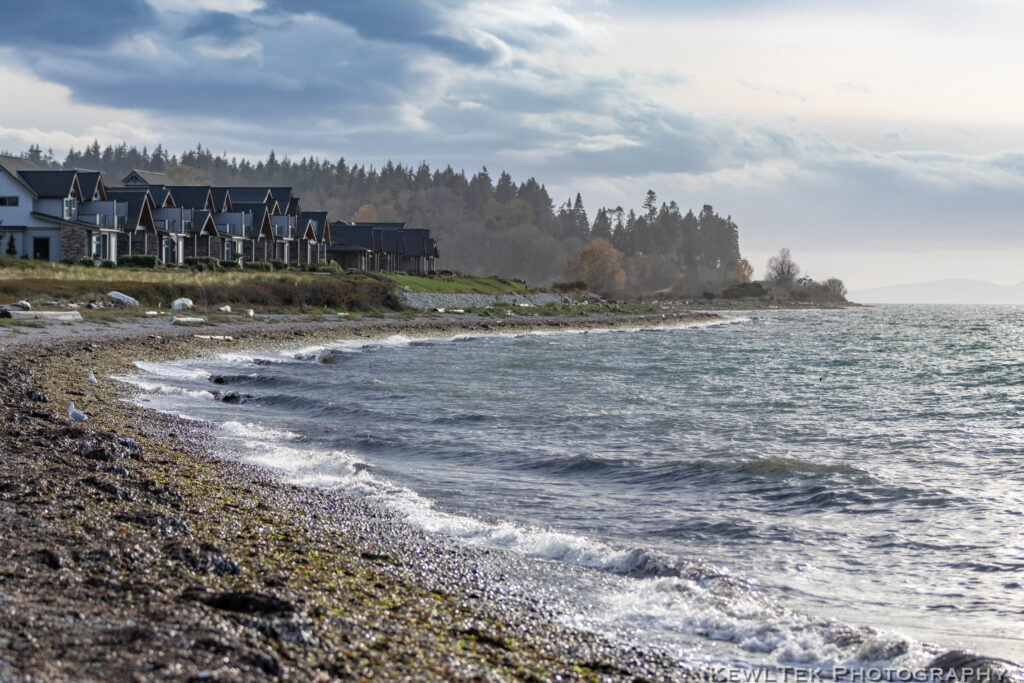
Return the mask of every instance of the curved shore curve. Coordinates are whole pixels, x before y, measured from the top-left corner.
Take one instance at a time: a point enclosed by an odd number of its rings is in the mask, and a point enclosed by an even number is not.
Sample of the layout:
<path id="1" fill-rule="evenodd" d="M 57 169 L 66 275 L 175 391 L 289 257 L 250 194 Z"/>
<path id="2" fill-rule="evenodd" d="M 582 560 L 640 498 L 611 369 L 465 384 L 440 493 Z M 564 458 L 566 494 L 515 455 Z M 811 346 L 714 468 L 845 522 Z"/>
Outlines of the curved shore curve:
<path id="1" fill-rule="evenodd" d="M 285 325 L 252 325 L 34 340 L 0 348 L 0 492 L 3 535 L 0 552 L 9 559 L 0 575 L 0 677 L 30 677 L 49 680 L 123 679 L 378 678 L 429 680 L 634 680 L 681 680 L 702 674 L 663 654 L 622 648 L 597 636 L 554 625 L 542 606 L 501 586 L 500 557 L 428 535 L 401 522 L 394 514 L 354 496 L 287 485 L 266 470 L 218 457 L 205 424 L 147 411 L 125 400 L 129 388 L 108 378 L 133 370 L 135 361 L 177 358 L 234 348 L 277 347 L 350 337 L 571 328 L 644 327 L 714 320 L 713 314 L 542 319 L 527 323 L 373 320 Z M 91 418 L 88 423 L 72 423 L 65 415 L 71 401 Z M 86 381 L 90 370 L 101 380 L 96 385 Z"/>

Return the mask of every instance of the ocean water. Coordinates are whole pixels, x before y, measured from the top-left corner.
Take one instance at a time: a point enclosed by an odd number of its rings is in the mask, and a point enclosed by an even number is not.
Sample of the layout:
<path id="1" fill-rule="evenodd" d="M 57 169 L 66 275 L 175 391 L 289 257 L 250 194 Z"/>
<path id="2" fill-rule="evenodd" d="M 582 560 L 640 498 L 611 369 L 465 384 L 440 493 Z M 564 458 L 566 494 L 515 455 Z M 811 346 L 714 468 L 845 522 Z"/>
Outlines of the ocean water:
<path id="1" fill-rule="evenodd" d="M 277 352 L 228 354 L 176 363 L 139 363 L 138 385 L 148 406 L 218 423 L 225 449 L 309 485 L 330 487 L 376 498 L 428 531 L 538 559 L 512 579 L 557 607 L 559 621 L 629 643 L 662 648 L 689 662 L 739 667 L 916 668 L 946 649 L 966 648 L 1009 659 L 1024 660 L 1024 307 L 885 306 L 834 311 L 776 311 L 729 314 L 723 323 L 658 329 L 353 341 Z"/>

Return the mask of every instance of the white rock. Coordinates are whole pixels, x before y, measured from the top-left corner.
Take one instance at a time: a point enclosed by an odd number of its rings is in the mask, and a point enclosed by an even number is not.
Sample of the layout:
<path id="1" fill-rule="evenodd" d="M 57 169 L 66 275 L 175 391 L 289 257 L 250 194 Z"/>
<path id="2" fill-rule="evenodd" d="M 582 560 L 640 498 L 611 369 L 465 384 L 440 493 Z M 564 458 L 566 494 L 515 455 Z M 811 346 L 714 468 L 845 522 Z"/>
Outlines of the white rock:
<path id="1" fill-rule="evenodd" d="M 250 318 L 254 318 L 254 310 L 250 308 L 245 311 L 245 316 L 249 317 Z"/>
<path id="2" fill-rule="evenodd" d="M 191 299 L 185 298 L 180 298 L 172 302 L 172 310 L 178 311 L 179 310 L 189 310 L 193 308 L 193 303 Z"/>
<path id="3" fill-rule="evenodd" d="M 27 300 L 22 300 L 17 302 L 13 305 L 23 310 L 31 310 L 31 305 Z"/>
<path id="4" fill-rule="evenodd" d="M 147 316 L 157 316 L 161 314 L 157 311 L 155 311 L 149 310 L 151 311 L 146 311 L 145 314 Z"/>
<path id="5" fill-rule="evenodd" d="M 223 306 L 218 308 L 219 311 L 226 313 L 230 313 L 231 309 L 230 305 L 225 305 Z"/>
<path id="6" fill-rule="evenodd" d="M 120 302 L 125 305 L 132 306 L 139 306 L 139 302 L 135 299 L 122 293 L 116 291 L 112 291 L 107 294 L 107 296 Z"/>
<path id="7" fill-rule="evenodd" d="M 170 323 L 176 325 L 182 325 L 203 324 L 207 321 L 205 318 L 197 317 L 182 317 L 180 318 L 172 316 Z"/>

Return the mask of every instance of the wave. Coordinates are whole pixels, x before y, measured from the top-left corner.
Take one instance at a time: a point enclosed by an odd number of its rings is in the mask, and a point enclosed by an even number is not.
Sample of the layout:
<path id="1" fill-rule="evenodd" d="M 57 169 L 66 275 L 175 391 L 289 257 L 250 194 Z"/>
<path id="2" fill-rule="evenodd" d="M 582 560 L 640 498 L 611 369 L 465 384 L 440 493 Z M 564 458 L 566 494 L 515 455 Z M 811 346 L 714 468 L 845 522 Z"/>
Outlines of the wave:
<path id="1" fill-rule="evenodd" d="M 222 429 L 232 436 L 245 439 L 239 452 L 246 460 L 278 470 L 295 484 L 346 491 L 369 497 L 400 513 L 406 521 L 428 532 L 445 536 L 472 546 L 504 550 L 551 562 L 568 564 L 620 576 L 626 582 L 598 588 L 586 598 L 587 610 L 573 610 L 558 617 L 566 625 L 606 634 L 620 634 L 627 639 L 638 630 L 659 632 L 671 641 L 694 638 L 726 644 L 745 654 L 741 662 L 748 666 L 753 658 L 777 666 L 866 667 L 880 663 L 926 661 L 932 655 L 900 638 L 870 629 L 853 629 L 836 622 L 790 612 L 768 598 L 756 585 L 703 562 L 677 557 L 648 548 L 618 548 L 582 535 L 500 521 L 490 521 L 439 509 L 431 500 L 378 474 L 347 452 L 307 449 L 294 445 L 295 435 L 238 423 L 226 423 Z M 709 661 L 721 661 L 722 652 L 707 654 Z M 693 661 L 694 652 L 687 651 L 687 657 Z"/>

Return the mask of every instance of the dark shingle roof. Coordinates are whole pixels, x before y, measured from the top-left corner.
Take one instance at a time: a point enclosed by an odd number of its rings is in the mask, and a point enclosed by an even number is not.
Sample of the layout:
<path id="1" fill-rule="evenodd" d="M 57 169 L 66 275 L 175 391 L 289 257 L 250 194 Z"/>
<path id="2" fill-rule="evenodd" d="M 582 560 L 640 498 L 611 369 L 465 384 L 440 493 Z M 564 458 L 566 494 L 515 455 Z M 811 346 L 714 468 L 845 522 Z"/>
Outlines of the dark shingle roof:
<path id="1" fill-rule="evenodd" d="M 229 189 L 226 187 L 210 187 L 215 208 L 220 212 L 227 211 L 227 200 L 230 195 Z"/>
<path id="2" fill-rule="evenodd" d="M 45 198 L 64 198 L 70 195 L 73 189 L 75 180 L 77 175 L 75 171 L 23 171 L 18 171 L 18 176 L 29 186 L 38 197 Z"/>
<path id="3" fill-rule="evenodd" d="M 87 201 L 91 201 L 99 188 L 102 174 L 97 171 L 80 170 L 76 169 L 78 179 L 83 198 Z"/>
<path id="4" fill-rule="evenodd" d="M 132 231 L 138 228 L 142 213 L 147 201 L 151 201 L 151 197 L 147 188 L 139 188 L 134 190 L 123 188 L 116 188 L 107 191 L 108 200 L 112 200 L 126 204 L 126 216 L 125 227 L 126 231 Z"/>
<path id="5" fill-rule="evenodd" d="M 330 232 L 330 240 L 332 244 L 347 244 L 360 246 L 370 250 L 374 249 L 373 234 L 373 229 L 366 226 L 354 226 L 340 221 L 330 224 L 329 228 Z"/>
<path id="6" fill-rule="evenodd" d="M 144 186 L 140 185 L 138 186 L 129 186 L 121 188 L 113 188 L 117 191 L 138 192 L 148 191 L 156 208 L 164 208 L 171 191 L 166 186 L 160 185 L 152 185 Z M 108 194 L 112 191 L 108 187 Z M 173 204 L 173 196 L 171 200 Z"/>
<path id="7" fill-rule="evenodd" d="M 270 187 L 269 189 L 272 197 L 283 207 L 288 206 L 292 198 L 292 187 Z"/>
<path id="8" fill-rule="evenodd" d="M 431 255 L 428 251 L 427 242 L 429 238 L 429 230 L 425 229 L 408 229 L 400 231 L 404 247 L 402 252 L 405 256 L 416 257 L 428 256 Z"/>
<path id="9" fill-rule="evenodd" d="M 262 203 L 238 203 L 233 201 L 233 212 L 247 212 L 252 214 L 251 232 L 249 237 L 253 239 L 259 239 L 263 225 L 264 217 L 268 212 L 268 207 Z"/>
<path id="10" fill-rule="evenodd" d="M 397 230 L 382 230 L 376 228 L 374 229 L 379 235 L 380 250 L 386 253 L 400 253 L 401 241 L 401 231 Z"/>
<path id="11" fill-rule="evenodd" d="M 193 210 L 192 215 L 192 227 L 191 232 L 194 234 L 202 234 L 204 228 L 212 225 L 213 235 L 219 234 L 212 217 L 212 213 L 207 210 Z M 210 234 L 208 230 L 206 234 Z"/>
<path id="12" fill-rule="evenodd" d="M 146 201 L 151 202 L 153 206 L 159 206 L 153 197 L 149 186 L 140 186 L 136 187 L 125 187 L 111 188 L 107 190 L 107 199 L 126 202 L 139 197 Z"/>
<path id="13" fill-rule="evenodd" d="M 233 204 L 238 203 L 264 203 L 270 191 L 269 187 L 247 186 L 231 186 L 224 189 L 229 190 Z"/>
<path id="14" fill-rule="evenodd" d="M 141 180 L 147 184 L 154 185 L 168 185 L 169 178 L 165 173 L 134 169 L 120 182 L 125 183 L 131 179 L 133 175 L 137 175 Z"/>
<path id="15" fill-rule="evenodd" d="M 312 221 L 304 215 L 295 219 L 296 223 L 295 234 L 296 238 L 304 239 L 308 239 L 307 234 L 311 231 Z"/>
<path id="16" fill-rule="evenodd" d="M 289 200 L 285 211 L 286 215 L 293 216 L 297 216 L 301 215 L 301 211 L 299 202 L 299 198 L 292 196 Z"/>
<path id="17" fill-rule="evenodd" d="M 327 224 L 327 211 L 316 211 L 314 212 L 302 212 L 302 219 L 308 218 L 312 220 L 316 223 L 315 232 L 317 242 L 324 242 L 325 228 Z"/>
<path id="18" fill-rule="evenodd" d="M 210 196 L 210 186 L 167 186 L 174 200 L 177 207 L 201 210 L 207 209 Z"/>
<path id="19" fill-rule="evenodd" d="M 351 224 L 357 226 L 362 226 L 385 230 L 393 230 L 405 228 L 406 224 L 405 222 L 356 222 Z"/>

